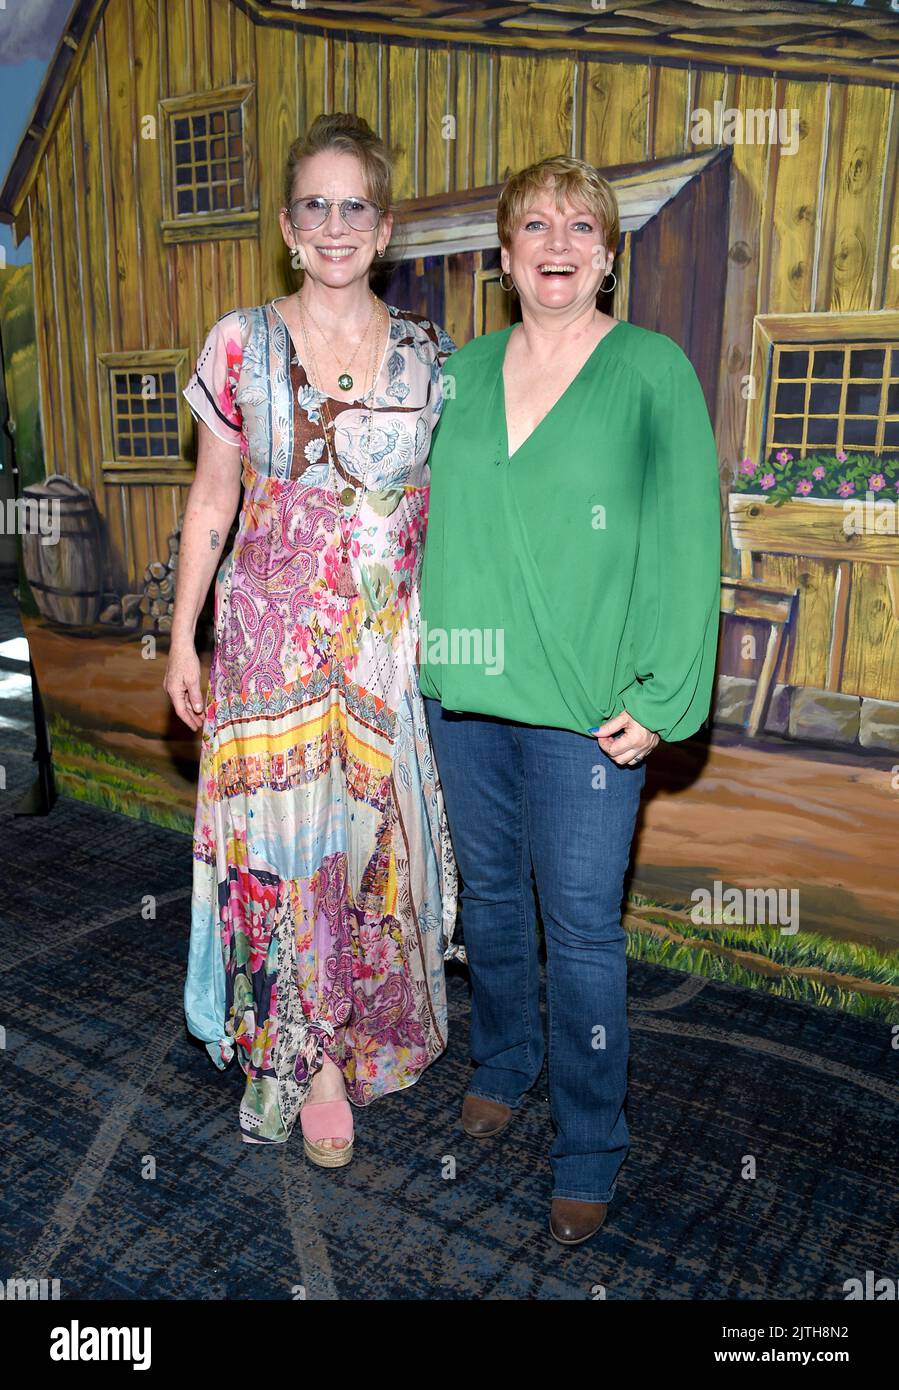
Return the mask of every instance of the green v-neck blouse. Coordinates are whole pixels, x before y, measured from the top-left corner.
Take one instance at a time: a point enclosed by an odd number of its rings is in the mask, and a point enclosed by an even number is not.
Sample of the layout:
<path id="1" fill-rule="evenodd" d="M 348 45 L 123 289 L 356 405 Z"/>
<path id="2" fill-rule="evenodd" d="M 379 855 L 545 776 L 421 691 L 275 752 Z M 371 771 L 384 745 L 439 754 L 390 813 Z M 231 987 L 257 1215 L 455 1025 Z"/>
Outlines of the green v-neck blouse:
<path id="1" fill-rule="evenodd" d="M 670 337 L 620 320 L 601 339 L 568 388 L 510 459 L 506 431 L 503 360 L 511 327 L 472 339 L 445 363 L 442 413 L 432 441 L 429 511 L 421 584 L 420 689 L 447 708 L 584 733 L 624 710 L 666 741 L 685 739 L 708 718 L 716 656 L 720 591 L 721 533 L 717 449 L 702 389 L 690 360 Z"/>

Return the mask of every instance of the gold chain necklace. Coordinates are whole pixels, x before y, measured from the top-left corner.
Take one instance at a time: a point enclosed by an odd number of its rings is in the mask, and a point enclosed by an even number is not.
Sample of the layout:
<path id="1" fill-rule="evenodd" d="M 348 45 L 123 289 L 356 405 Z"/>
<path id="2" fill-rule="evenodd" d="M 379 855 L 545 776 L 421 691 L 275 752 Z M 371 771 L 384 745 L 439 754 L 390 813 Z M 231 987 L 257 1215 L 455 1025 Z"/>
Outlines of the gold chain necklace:
<path id="1" fill-rule="evenodd" d="M 323 431 L 327 448 L 329 464 L 329 480 L 335 500 L 340 537 L 341 557 L 338 565 L 337 592 L 340 597 L 351 598 L 359 593 L 353 576 L 349 553 L 349 546 L 367 486 L 367 462 L 370 456 L 370 447 L 375 395 L 376 379 L 373 375 L 368 416 L 364 471 L 358 491 L 349 484 L 337 495 L 337 470 L 331 446 L 330 433 L 336 433 L 326 393 L 318 388 L 322 397 L 321 404 L 323 412 L 327 418 Z M 376 332 L 373 344 L 369 372 L 374 373 L 379 360 L 380 332 Z M 314 355 L 304 326 L 301 322 L 306 350 L 316 378 L 319 377 Z M 350 521 L 349 535 L 345 528 L 342 507 L 349 505 L 355 503 Z M 336 437 L 333 445 L 336 452 Z"/>
<path id="2" fill-rule="evenodd" d="M 338 385 L 342 391 L 348 391 L 353 388 L 354 380 L 349 370 L 364 341 L 368 337 L 377 309 L 378 300 L 370 288 L 369 292 L 372 302 L 372 311 L 365 330 L 344 370 L 337 378 Z M 333 349 L 327 336 L 307 306 L 303 304 L 299 291 L 297 291 L 297 300 L 302 322 L 303 317 L 307 315 L 318 331 L 339 368 L 340 361 Z"/>

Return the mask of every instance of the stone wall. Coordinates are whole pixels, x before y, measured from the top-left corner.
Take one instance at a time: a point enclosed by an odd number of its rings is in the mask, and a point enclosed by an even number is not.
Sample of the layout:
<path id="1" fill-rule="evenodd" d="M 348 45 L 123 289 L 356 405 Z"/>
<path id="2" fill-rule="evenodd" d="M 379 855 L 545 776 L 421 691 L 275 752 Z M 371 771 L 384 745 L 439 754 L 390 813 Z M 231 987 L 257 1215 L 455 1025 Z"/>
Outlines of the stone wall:
<path id="1" fill-rule="evenodd" d="M 763 731 L 787 738 L 834 745 L 861 751 L 883 752 L 899 754 L 899 703 L 811 688 L 775 685 Z M 716 725 L 746 727 L 757 682 L 750 678 L 720 675 L 718 679 L 714 721 Z"/>

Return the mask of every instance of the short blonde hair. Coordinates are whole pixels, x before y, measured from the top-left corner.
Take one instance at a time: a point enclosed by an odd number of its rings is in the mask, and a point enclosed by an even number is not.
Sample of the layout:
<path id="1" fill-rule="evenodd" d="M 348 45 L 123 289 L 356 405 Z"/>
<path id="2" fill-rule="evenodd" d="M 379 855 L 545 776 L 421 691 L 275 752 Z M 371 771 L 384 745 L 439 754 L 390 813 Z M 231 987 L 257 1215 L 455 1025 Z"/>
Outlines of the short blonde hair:
<path id="1" fill-rule="evenodd" d="M 508 250 L 515 227 L 534 198 L 548 187 L 555 197 L 556 207 L 560 212 L 567 202 L 576 207 L 582 206 L 593 214 L 601 225 L 604 247 L 615 254 L 620 237 L 620 218 L 617 199 L 612 187 L 594 166 L 572 157 L 561 155 L 541 160 L 511 175 L 503 187 L 497 206 L 497 227 L 500 244 Z"/>

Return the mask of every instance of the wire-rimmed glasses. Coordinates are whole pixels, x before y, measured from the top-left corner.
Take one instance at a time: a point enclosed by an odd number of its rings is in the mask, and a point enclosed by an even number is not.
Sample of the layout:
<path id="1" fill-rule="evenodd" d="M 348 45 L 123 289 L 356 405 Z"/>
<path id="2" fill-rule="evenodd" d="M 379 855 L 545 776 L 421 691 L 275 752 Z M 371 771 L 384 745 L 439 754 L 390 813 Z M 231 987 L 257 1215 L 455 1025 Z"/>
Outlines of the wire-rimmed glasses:
<path id="1" fill-rule="evenodd" d="M 351 229 L 361 232 L 375 230 L 385 209 L 367 199 L 352 197 L 341 200 L 328 199 L 320 195 L 308 195 L 295 200 L 287 211 L 291 224 L 296 230 L 311 231 L 321 226 L 329 216 L 331 205 L 337 205 L 342 219 Z"/>

